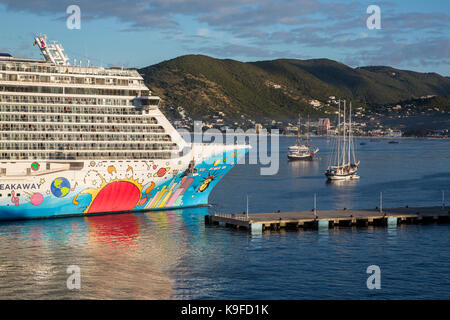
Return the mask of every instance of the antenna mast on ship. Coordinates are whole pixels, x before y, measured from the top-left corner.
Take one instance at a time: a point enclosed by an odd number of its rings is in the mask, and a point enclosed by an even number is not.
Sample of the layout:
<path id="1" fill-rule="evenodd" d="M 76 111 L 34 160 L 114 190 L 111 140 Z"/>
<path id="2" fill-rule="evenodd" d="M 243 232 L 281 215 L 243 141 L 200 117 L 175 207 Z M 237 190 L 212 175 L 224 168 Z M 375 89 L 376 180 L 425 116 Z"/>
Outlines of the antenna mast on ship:
<path id="1" fill-rule="evenodd" d="M 50 44 L 48 44 L 46 35 L 37 37 L 36 35 L 35 40 L 33 45 L 38 45 L 43 55 L 47 61 L 58 65 L 62 65 L 66 66 L 71 64 L 68 63 L 69 59 L 64 53 L 64 50 L 61 44 L 58 44 L 55 40 Z"/>

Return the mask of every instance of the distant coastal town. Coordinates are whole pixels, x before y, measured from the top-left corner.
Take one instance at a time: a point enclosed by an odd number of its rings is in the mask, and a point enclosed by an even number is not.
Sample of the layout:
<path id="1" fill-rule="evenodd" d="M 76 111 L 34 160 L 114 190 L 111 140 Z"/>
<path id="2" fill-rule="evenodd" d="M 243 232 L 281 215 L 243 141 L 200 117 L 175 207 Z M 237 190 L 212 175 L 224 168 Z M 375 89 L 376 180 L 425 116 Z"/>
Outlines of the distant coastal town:
<path id="1" fill-rule="evenodd" d="M 390 137 L 394 138 L 409 137 L 450 138 L 450 134 L 448 122 L 450 122 L 450 111 L 437 106 L 424 107 L 415 101 L 411 101 L 406 103 L 372 107 L 355 106 L 353 116 L 353 130 L 355 136 L 382 137 Z M 298 129 L 298 119 L 285 119 L 277 120 L 271 119 L 255 120 L 242 114 L 240 119 L 229 120 L 224 112 L 218 111 L 207 119 L 203 119 L 203 129 L 215 128 L 224 132 L 228 129 L 245 129 L 253 128 L 257 131 L 263 129 L 278 129 L 282 135 L 297 135 Z M 310 134 L 318 136 L 332 136 L 337 134 L 337 120 L 339 112 L 337 110 L 338 99 L 334 96 L 330 96 L 327 101 L 321 101 L 314 99 L 307 101 L 313 109 L 321 111 L 327 116 L 309 119 L 307 114 L 301 115 L 301 135 L 309 128 Z M 193 120 L 182 107 L 170 107 L 171 111 L 168 116 L 172 115 L 173 124 L 178 129 L 182 128 L 191 131 L 193 127 Z M 433 95 L 420 97 L 418 101 L 425 101 L 434 97 Z M 440 125 L 435 125 L 434 121 L 438 121 Z"/>

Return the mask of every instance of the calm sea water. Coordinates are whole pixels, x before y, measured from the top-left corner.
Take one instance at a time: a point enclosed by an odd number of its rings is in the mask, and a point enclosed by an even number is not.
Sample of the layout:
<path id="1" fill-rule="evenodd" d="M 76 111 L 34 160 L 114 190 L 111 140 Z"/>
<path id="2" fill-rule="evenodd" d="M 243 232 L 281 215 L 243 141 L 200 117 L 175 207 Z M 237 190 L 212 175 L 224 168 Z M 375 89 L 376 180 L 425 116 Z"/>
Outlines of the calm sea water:
<path id="1" fill-rule="evenodd" d="M 321 161 L 287 163 L 285 150 L 296 138 L 281 138 L 280 172 L 273 176 L 260 176 L 258 165 L 237 165 L 216 187 L 210 197 L 212 207 L 160 212 L 0 223 L 0 299 L 116 299 L 403 299 L 450 299 L 450 225 L 402 226 L 392 228 L 332 229 L 327 231 L 271 232 L 258 235 L 216 227 L 205 226 L 203 216 L 209 212 L 242 212 L 245 208 L 245 195 L 249 195 L 249 212 L 285 210 L 310 210 L 313 206 L 313 193 L 318 194 L 318 209 L 345 208 L 370 208 L 378 205 L 379 192 L 383 192 L 384 207 L 441 205 L 441 190 L 446 190 L 450 201 L 450 141 L 424 140 L 401 140 L 399 144 L 388 144 L 386 140 L 371 141 L 367 138 L 356 142 L 361 163 L 359 181 L 337 184 L 327 184 L 323 173 L 327 165 L 331 143 L 326 139 L 312 140 L 320 149 Z M 381 290 L 367 290 L 366 267 L 377 264 L 381 270 Z M 81 289 L 71 291 L 66 288 L 67 266 L 78 265 L 81 271 Z"/>

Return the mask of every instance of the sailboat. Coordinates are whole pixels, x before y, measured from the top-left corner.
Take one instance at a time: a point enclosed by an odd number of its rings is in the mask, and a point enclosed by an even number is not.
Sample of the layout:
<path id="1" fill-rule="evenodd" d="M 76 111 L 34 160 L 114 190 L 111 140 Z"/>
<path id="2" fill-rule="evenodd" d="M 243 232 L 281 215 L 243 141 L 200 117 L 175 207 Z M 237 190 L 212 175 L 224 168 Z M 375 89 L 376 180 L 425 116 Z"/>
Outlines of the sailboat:
<path id="1" fill-rule="evenodd" d="M 344 99 L 344 109 L 343 122 L 341 125 L 340 100 L 339 103 L 338 130 L 338 135 L 333 153 L 330 158 L 330 162 L 325 174 L 329 180 L 341 180 L 360 179 L 357 173 L 360 162 L 356 160 L 354 145 L 352 134 L 351 107 L 351 101 L 350 104 L 350 108 L 348 118 L 348 122 L 346 122 L 346 102 Z"/>
<path id="2" fill-rule="evenodd" d="M 300 135 L 301 119 L 299 114 L 297 138 L 296 145 L 288 147 L 288 159 L 292 161 L 299 160 L 313 160 L 316 156 L 316 155 L 319 150 L 320 149 L 316 147 L 312 147 L 310 144 L 309 129 L 309 119 L 308 122 L 308 126 L 305 143 L 303 145 Z"/>

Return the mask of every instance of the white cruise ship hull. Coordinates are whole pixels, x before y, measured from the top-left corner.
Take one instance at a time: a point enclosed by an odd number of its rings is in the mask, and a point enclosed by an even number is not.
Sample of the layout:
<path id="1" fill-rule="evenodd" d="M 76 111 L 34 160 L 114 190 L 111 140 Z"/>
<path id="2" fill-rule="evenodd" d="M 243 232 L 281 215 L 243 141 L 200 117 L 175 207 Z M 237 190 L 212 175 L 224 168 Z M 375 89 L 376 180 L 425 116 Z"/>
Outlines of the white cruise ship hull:
<path id="1" fill-rule="evenodd" d="M 214 187 L 248 150 L 248 146 L 237 146 L 199 145 L 185 156 L 178 158 L 163 160 L 103 160 L 81 161 L 82 169 L 71 169 L 65 161 L 17 161 L 6 164 L 17 169 L 9 171 L 14 174 L 0 176 L 0 190 L 3 196 L 0 200 L 0 220 L 13 220 L 96 214 L 150 210 L 160 210 L 207 205 L 210 192 Z M 193 168 L 189 166 L 193 159 L 195 164 Z"/>

